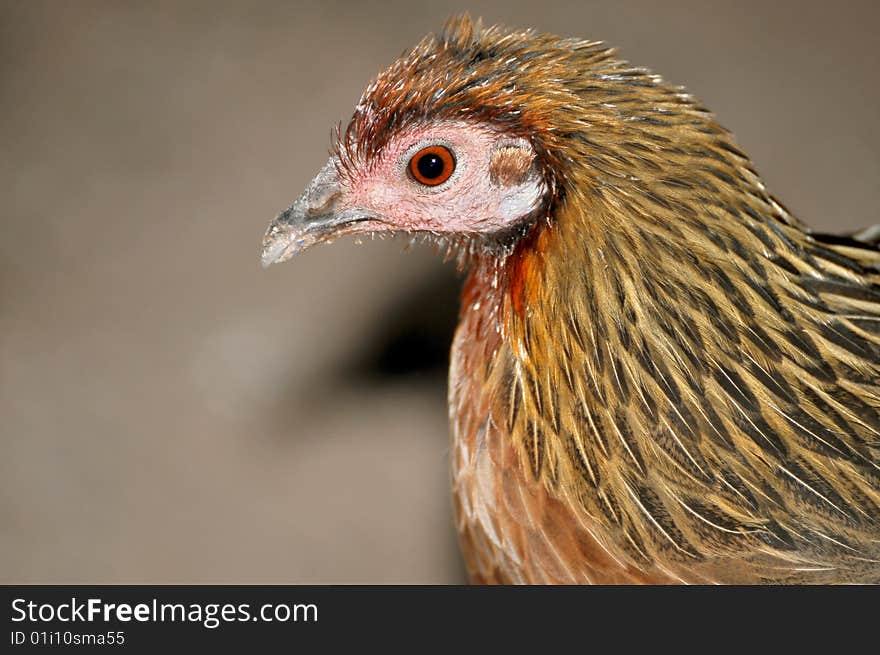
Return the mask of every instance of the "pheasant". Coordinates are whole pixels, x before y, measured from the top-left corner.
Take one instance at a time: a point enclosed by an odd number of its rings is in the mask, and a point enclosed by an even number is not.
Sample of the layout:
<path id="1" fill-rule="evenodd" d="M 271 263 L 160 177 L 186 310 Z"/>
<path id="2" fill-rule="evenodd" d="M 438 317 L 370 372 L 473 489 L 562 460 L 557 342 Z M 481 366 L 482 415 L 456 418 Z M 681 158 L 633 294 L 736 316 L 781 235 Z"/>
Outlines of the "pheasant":
<path id="1" fill-rule="evenodd" d="M 478 583 L 721 583 L 880 583 L 880 256 L 876 229 L 847 237 L 813 233 L 770 194 L 749 159 L 709 111 L 684 90 L 625 62 L 603 43 L 490 27 L 457 15 L 379 75 L 364 92 L 346 129 L 337 129 L 330 158 L 298 200 L 271 223 L 263 240 L 263 265 L 286 260 L 311 245 L 346 234 L 405 234 L 425 238 L 456 259 L 466 276 L 451 357 L 448 394 L 452 436 L 451 473 L 457 529 L 470 578 Z"/>

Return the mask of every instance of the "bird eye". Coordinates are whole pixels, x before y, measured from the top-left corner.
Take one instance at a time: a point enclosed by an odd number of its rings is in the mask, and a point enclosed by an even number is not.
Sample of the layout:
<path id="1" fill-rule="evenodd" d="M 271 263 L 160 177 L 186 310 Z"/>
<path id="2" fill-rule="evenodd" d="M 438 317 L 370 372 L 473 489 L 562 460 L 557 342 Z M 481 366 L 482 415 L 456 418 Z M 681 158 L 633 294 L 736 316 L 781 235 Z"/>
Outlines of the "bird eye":
<path id="1" fill-rule="evenodd" d="M 451 151 L 443 145 L 432 145 L 419 150 L 411 159 L 409 163 L 409 171 L 413 178 L 420 183 L 429 186 L 438 186 L 449 179 L 455 168 L 455 160 Z"/>

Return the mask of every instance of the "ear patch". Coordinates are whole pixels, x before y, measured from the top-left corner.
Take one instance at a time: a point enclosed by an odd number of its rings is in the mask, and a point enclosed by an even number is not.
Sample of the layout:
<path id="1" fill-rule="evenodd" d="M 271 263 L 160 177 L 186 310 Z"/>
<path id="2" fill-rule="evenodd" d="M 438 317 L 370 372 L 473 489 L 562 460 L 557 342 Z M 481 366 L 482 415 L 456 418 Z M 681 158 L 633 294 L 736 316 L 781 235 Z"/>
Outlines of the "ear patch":
<path id="1" fill-rule="evenodd" d="M 492 153 L 489 165 L 489 171 L 490 181 L 497 186 L 514 186 L 522 184 L 526 180 L 534 158 L 532 151 L 527 147 L 512 145 L 506 145 L 498 148 Z"/>

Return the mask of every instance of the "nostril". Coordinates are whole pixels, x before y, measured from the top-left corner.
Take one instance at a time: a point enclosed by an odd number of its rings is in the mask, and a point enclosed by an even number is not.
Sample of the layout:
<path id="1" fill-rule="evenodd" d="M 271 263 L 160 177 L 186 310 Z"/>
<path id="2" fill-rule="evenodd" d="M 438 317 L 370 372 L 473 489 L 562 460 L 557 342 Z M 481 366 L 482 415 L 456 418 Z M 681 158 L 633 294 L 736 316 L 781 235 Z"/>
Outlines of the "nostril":
<path id="1" fill-rule="evenodd" d="M 316 197 L 310 199 L 309 204 L 304 214 L 308 217 L 314 217 L 328 214 L 332 211 L 342 194 L 338 188 L 323 189 L 323 193 L 316 194 Z"/>
<path id="2" fill-rule="evenodd" d="M 299 201 L 303 206 L 303 216 L 311 218 L 332 213 L 342 196 L 342 190 L 335 159 L 331 158 L 315 177 Z"/>

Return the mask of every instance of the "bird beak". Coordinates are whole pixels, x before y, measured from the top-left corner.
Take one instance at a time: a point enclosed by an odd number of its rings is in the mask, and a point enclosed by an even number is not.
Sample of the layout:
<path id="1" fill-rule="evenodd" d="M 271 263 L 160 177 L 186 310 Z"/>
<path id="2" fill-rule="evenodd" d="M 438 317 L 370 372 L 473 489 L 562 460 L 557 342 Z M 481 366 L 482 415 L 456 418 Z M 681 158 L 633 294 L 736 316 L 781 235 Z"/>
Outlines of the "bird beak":
<path id="1" fill-rule="evenodd" d="M 333 237 L 356 231 L 352 226 L 371 219 L 370 215 L 363 210 L 345 206 L 345 196 L 338 172 L 337 159 L 332 156 L 302 194 L 291 206 L 272 221 L 263 237 L 262 262 L 264 268 L 276 263 L 284 262 L 296 254 L 315 244 Z"/>

